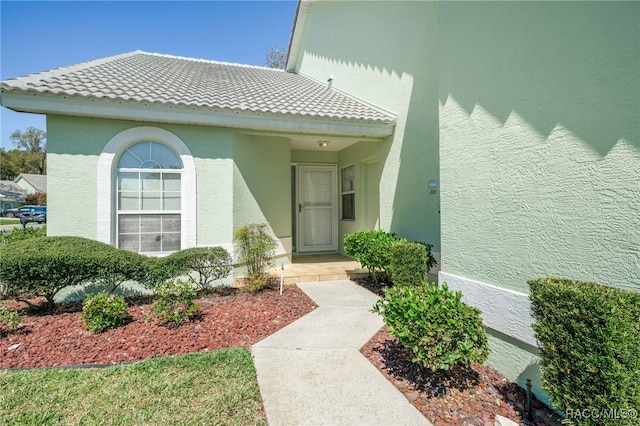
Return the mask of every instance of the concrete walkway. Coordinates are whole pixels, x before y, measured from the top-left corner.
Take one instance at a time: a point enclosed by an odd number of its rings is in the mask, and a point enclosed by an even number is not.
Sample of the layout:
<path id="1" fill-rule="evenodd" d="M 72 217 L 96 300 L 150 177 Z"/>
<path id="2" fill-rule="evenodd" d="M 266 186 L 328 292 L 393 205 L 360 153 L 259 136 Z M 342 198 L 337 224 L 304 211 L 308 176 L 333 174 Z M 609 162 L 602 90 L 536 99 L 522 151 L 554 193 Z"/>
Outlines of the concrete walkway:
<path id="1" fill-rule="evenodd" d="M 378 297 L 348 280 L 333 281 L 301 283 L 297 284 L 319 307 L 312 312 L 256 344 L 252 348 L 267 419 L 270 426 L 289 425 L 431 425 L 414 406 L 358 351 L 383 325 L 382 317 L 369 311 Z"/>

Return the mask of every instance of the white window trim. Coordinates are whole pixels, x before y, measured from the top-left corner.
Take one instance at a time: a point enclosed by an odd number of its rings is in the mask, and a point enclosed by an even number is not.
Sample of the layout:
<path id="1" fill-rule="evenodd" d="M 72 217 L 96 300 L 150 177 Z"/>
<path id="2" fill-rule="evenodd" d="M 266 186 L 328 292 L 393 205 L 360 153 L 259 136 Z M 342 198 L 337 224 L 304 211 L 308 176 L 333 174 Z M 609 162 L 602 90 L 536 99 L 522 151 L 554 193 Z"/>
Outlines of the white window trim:
<path id="1" fill-rule="evenodd" d="M 116 216 L 117 208 L 116 204 L 114 179 L 117 172 L 117 160 L 127 147 L 139 142 L 152 141 L 167 144 L 178 154 L 183 164 L 181 184 L 182 197 L 181 224 L 181 249 L 196 247 L 196 175 L 194 159 L 189 149 L 183 141 L 174 134 L 164 129 L 148 126 L 141 126 L 122 131 L 113 137 L 105 146 L 98 159 L 97 174 L 97 240 L 114 246 L 116 242 Z"/>

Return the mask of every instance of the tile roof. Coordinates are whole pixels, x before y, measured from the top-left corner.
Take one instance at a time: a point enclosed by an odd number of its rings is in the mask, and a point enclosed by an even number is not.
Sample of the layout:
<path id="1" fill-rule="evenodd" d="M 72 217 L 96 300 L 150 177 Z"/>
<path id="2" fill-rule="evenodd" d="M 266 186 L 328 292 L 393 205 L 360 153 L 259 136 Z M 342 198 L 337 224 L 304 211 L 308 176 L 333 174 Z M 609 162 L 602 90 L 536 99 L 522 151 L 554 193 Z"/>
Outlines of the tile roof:
<path id="1" fill-rule="evenodd" d="M 8 80 L 0 82 L 0 91 L 5 92 L 19 92 L 39 94 L 49 94 L 90 99 L 105 99 L 162 105 L 202 108 L 217 111 L 248 112 L 387 124 L 396 122 L 393 115 L 350 97 L 304 76 L 270 68 L 227 63 L 136 51 Z"/>
<path id="2" fill-rule="evenodd" d="M 24 202 L 27 192 L 13 181 L 7 180 L 0 180 L 0 198 L 4 201 L 15 201 Z"/>
<path id="3" fill-rule="evenodd" d="M 47 175 L 31 174 L 21 173 L 16 179 L 17 182 L 21 178 L 22 178 L 33 187 L 36 192 L 47 192 Z"/>

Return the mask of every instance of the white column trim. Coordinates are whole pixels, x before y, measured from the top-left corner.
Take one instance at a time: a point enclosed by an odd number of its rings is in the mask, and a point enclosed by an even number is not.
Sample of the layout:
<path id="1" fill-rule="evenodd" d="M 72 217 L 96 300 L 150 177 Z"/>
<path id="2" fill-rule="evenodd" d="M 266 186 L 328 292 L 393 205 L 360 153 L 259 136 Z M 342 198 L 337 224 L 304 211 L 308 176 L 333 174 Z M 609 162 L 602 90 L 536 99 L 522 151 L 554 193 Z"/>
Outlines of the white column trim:
<path id="1" fill-rule="evenodd" d="M 115 161 L 127 147 L 138 142 L 147 141 L 154 141 L 164 143 L 173 148 L 181 158 L 183 165 L 181 184 L 182 196 L 181 227 L 181 245 L 182 249 L 196 246 L 196 172 L 193 157 L 187 145 L 176 135 L 164 129 L 148 126 L 141 126 L 124 130 L 113 137 L 105 146 L 98 159 L 97 172 L 97 240 L 109 244 L 115 244 L 114 185 L 113 181 L 116 165 Z"/>
<path id="2" fill-rule="evenodd" d="M 440 271 L 439 276 L 439 283 L 446 282 L 450 290 L 461 291 L 463 295 L 462 300 L 467 303 L 480 309 L 484 324 L 489 327 L 523 342 L 538 347 L 532 327 L 534 320 L 532 316 L 531 305 L 527 294 L 521 293 Z"/>

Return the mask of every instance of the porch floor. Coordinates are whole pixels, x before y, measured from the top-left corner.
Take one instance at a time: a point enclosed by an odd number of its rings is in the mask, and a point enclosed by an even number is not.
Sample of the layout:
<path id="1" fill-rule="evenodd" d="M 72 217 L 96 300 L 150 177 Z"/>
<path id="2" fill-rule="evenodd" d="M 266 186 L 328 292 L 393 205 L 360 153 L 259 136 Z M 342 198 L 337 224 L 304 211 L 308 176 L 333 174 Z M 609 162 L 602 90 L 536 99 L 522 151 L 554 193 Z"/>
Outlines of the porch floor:
<path id="1" fill-rule="evenodd" d="M 303 282 L 326 281 L 333 280 L 348 279 L 353 276 L 366 275 L 368 270 L 362 269 L 360 263 L 351 258 L 347 257 L 343 255 L 334 253 L 335 254 L 298 255 L 294 255 L 292 263 L 284 265 L 284 284 L 291 284 Z M 270 270 L 271 274 L 279 277 L 281 272 L 281 265 Z"/>

